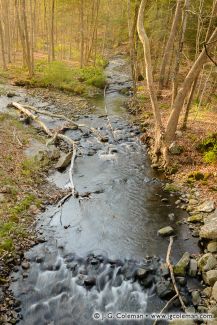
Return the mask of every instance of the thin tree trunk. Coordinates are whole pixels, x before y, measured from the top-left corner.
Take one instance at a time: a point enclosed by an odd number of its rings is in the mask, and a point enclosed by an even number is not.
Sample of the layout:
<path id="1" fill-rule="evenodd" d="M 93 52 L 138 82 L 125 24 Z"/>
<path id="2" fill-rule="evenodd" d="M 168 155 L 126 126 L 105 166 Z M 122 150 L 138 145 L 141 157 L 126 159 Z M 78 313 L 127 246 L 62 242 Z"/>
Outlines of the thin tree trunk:
<path id="1" fill-rule="evenodd" d="M 203 49 L 196 61 L 194 63 L 186 77 L 178 93 L 174 102 L 173 109 L 170 115 L 166 129 L 165 136 L 166 141 L 169 145 L 174 139 L 179 119 L 180 114 L 184 103 L 184 101 L 190 90 L 193 83 L 199 74 L 203 66 L 208 60 L 205 49 Z M 216 27 L 208 42 L 207 48 L 208 46 L 209 50 L 210 51 L 211 51 L 215 45 L 214 41 L 216 41 L 217 33 L 217 28 Z"/>
<path id="2" fill-rule="evenodd" d="M 26 5 L 25 0 L 22 0 L 22 15 L 24 27 L 25 43 L 26 47 L 26 51 L 27 57 L 26 55 L 28 69 L 29 71 L 29 73 L 30 79 L 33 75 L 33 68 L 31 59 L 30 46 L 28 30 L 27 20 L 26 13 Z"/>
<path id="3" fill-rule="evenodd" d="M 20 36 L 23 52 L 23 65 L 28 65 L 27 62 L 27 56 L 25 40 L 25 35 L 23 29 L 21 25 L 21 21 L 19 11 L 18 0 L 15 0 L 15 4 L 16 12 L 17 22 Z"/>
<path id="4" fill-rule="evenodd" d="M 163 57 L 160 71 L 159 86 L 159 90 L 161 90 L 163 89 L 166 77 L 166 67 L 169 60 L 175 39 L 175 37 L 177 33 L 180 20 L 182 12 L 182 6 L 183 0 L 177 0 L 176 10 L 175 13 L 174 18 L 171 29 L 170 33 L 166 46 Z"/>
<path id="5" fill-rule="evenodd" d="M 51 60 L 54 61 L 55 59 L 54 41 L 54 22 L 55 6 L 55 0 L 52 0 L 51 9 L 51 25 L 50 36 L 50 40 L 51 56 Z"/>
<path id="6" fill-rule="evenodd" d="M 175 66 L 174 71 L 173 82 L 172 101 L 172 106 L 174 102 L 175 97 L 176 99 L 178 88 L 178 77 L 180 65 L 182 54 L 183 49 L 184 45 L 185 34 L 187 25 L 188 12 L 190 4 L 190 0 L 185 0 L 185 4 L 183 9 L 182 28 L 180 35 L 179 46 L 178 52 L 176 58 Z"/>
<path id="7" fill-rule="evenodd" d="M 133 82 L 133 90 L 134 96 L 136 93 L 137 76 L 137 72 L 136 65 L 137 65 L 136 60 L 137 60 L 135 39 L 136 31 L 136 26 L 138 13 L 139 5 L 137 1 L 136 0 L 134 11 L 134 15 L 132 25 L 131 23 L 130 4 L 130 0 L 128 0 L 128 4 L 127 2 L 128 8 L 128 25 L 129 39 L 130 53 L 131 71 Z"/>
<path id="8" fill-rule="evenodd" d="M 0 35 L 1 45 L 2 51 L 2 55 L 3 69 L 5 70 L 7 69 L 6 60 L 5 53 L 4 38 L 2 23 L 1 18 L 0 16 Z"/>
<path id="9" fill-rule="evenodd" d="M 10 0 L 4 1 L 6 0 L 2 0 L 2 5 L 3 17 L 2 17 L 4 22 L 5 30 L 5 48 L 7 55 L 7 59 L 8 63 L 11 63 L 11 44 L 10 29 L 9 20 L 9 16 Z"/>
<path id="10" fill-rule="evenodd" d="M 195 79 L 191 88 L 191 91 L 187 102 L 186 109 L 183 122 L 182 127 L 183 130 L 186 130 L 187 128 L 187 123 L 190 111 L 191 106 L 193 99 L 194 95 L 198 80 L 199 74 L 198 75 Z"/>
<path id="11" fill-rule="evenodd" d="M 140 40 L 143 46 L 144 55 L 147 85 L 151 101 L 152 108 L 155 120 L 156 137 L 155 147 L 154 151 L 156 156 L 157 156 L 160 149 L 159 144 L 160 146 L 163 129 L 160 111 L 153 81 L 153 73 L 150 49 L 149 40 L 146 33 L 144 26 L 144 13 L 146 2 L 148 0 L 142 0 L 140 6 L 138 16 L 137 25 L 137 29 Z"/>
<path id="12" fill-rule="evenodd" d="M 80 38 L 81 36 L 80 41 L 80 68 L 83 68 L 84 62 L 84 0 L 80 0 Z"/>
<path id="13" fill-rule="evenodd" d="M 199 74 L 201 73 L 199 73 L 196 78 L 191 88 L 190 96 L 189 96 L 187 104 L 184 118 L 182 126 L 183 131 L 184 130 L 187 128 L 187 124 L 188 118 L 190 112 L 191 106 L 196 88 L 198 82 Z M 214 0 L 213 3 L 211 18 L 210 17 L 208 28 L 206 33 L 205 42 L 207 42 L 211 35 L 212 22 L 213 22 L 214 17 L 216 17 L 217 11 L 217 0 Z M 201 79 L 200 85 L 198 89 L 200 91 L 202 79 L 202 76 Z M 202 71 L 202 75 L 203 75 L 204 67 L 203 65 Z"/>

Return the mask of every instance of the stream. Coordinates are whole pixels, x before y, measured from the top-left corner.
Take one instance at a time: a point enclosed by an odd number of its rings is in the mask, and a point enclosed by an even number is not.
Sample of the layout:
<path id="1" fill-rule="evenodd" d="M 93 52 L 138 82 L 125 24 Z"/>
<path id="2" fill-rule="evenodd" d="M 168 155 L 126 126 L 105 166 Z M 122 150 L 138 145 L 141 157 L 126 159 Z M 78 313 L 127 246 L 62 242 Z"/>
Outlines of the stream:
<path id="1" fill-rule="evenodd" d="M 75 161 L 73 180 L 78 193 L 89 193 L 76 199 L 72 197 L 64 203 L 61 210 L 54 206 L 50 206 L 38 217 L 37 229 L 46 241 L 35 246 L 24 255 L 30 262 L 30 268 L 13 274 L 12 289 L 16 298 L 21 302 L 21 325 L 89 325 L 98 323 L 92 316 L 94 312 L 135 312 L 140 313 L 159 312 L 166 303 L 156 295 L 156 283 L 164 278 L 162 264 L 167 252 L 168 240 L 157 235 L 159 228 L 172 225 L 176 232 L 172 255 L 173 262 L 177 261 L 185 251 L 192 253 L 198 252 L 197 239 L 192 237 L 187 224 L 176 224 L 186 216 L 184 211 L 176 208 L 176 196 L 163 191 L 162 186 L 164 182 L 151 167 L 145 145 L 140 142 L 140 131 L 138 126 L 130 123 L 123 101 L 127 99 L 122 90 L 131 87 L 131 78 L 124 58 L 118 56 L 111 59 L 105 71 L 108 82 L 105 99 L 102 95 L 90 102 L 96 106 L 94 114 L 80 116 L 78 122 L 97 128 L 108 139 L 104 144 L 89 132 L 83 133 L 79 130 L 68 130 L 65 134 L 78 142 L 78 155 Z M 49 177 L 50 182 L 61 188 L 69 187 L 68 168 L 63 172 L 54 172 Z M 43 116 L 43 120 L 51 129 L 61 125 L 65 122 Z M 40 98 L 29 97 L 28 102 L 37 107 L 46 107 Z M 124 319 L 122 324 L 149 324 L 149 320 L 137 321 Z M 121 320 L 104 320 L 104 324 L 119 324 Z M 105 104 L 107 109 L 112 131 L 105 114 Z M 174 214 L 173 221 L 168 217 L 170 213 Z M 34 152 L 34 143 L 29 152 Z M 2 107 L 7 103 L 1 103 Z"/>

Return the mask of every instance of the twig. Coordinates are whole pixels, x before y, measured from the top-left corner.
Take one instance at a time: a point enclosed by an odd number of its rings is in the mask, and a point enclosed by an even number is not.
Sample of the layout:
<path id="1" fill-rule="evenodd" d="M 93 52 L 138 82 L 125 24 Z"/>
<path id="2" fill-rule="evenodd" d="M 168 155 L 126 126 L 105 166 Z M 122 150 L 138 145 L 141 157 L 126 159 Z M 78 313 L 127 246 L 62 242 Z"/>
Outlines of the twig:
<path id="1" fill-rule="evenodd" d="M 175 295 L 170 299 L 159 313 L 159 315 L 165 312 L 165 311 L 168 307 L 178 296 L 178 294 Z M 154 325 L 156 325 L 158 321 L 158 319 L 156 319 L 153 324 Z"/>
<path id="2" fill-rule="evenodd" d="M 73 173 L 74 163 L 76 156 L 76 150 L 77 148 L 75 144 L 74 143 L 73 150 L 73 155 L 72 155 L 70 167 L 69 172 L 69 177 L 71 185 L 71 192 L 73 197 L 74 197 L 75 191 L 75 187 L 73 181 Z"/>
<path id="3" fill-rule="evenodd" d="M 51 130 L 47 128 L 47 127 L 37 116 L 32 113 L 26 108 L 18 103 L 13 102 L 12 105 L 25 114 L 31 118 L 40 125 L 47 135 L 48 134 L 51 138 L 53 140 L 57 138 L 58 138 L 63 140 L 73 146 L 73 153 L 71 161 L 71 165 L 69 173 L 70 180 L 71 186 L 71 190 L 72 190 L 70 195 L 74 196 L 75 190 L 75 188 L 72 177 L 73 171 L 74 162 L 76 155 L 76 145 L 74 141 L 66 135 L 57 133 L 57 132 L 53 134 Z M 69 197 L 67 194 L 67 198 Z M 61 203 L 60 207 L 62 205 Z"/>
<path id="4" fill-rule="evenodd" d="M 178 298 L 179 298 L 179 300 L 181 304 L 183 311 L 185 311 L 186 307 L 181 296 L 177 287 L 173 270 L 173 267 L 170 261 L 171 247 L 172 249 L 173 241 L 173 236 L 170 236 L 170 240 L 167 252 L 166 261 L 166 263 L 169 269 L 173 285 Z"/>
<path id="5" fill-rule="evenodd" d="M 214 65 L 217 66 L 217 63 L 211 56 L 208 52 L 207 45 L 209 43 L 204 42 L 204 46 L 205 50 L 207 56 Z M 216 39 L 215 43 L 217 41 Z"/>
<path id="6" fill-rule="evenodd" d="M 14 141 L 16 139 L 20 147 L 23 147 L 23 145 L 21 141 L 16 133 L 16 129 L 14 127 L 13 133 Z"/>

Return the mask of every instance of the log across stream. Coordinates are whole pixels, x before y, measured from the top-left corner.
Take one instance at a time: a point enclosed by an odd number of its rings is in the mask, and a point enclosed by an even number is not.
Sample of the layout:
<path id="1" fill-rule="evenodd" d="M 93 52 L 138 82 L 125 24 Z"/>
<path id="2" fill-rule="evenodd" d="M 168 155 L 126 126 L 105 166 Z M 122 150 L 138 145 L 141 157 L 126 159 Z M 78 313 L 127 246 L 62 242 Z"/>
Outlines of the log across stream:
<path id="1" fill-rule="evenodd" d="M 55 206 L 48 206 L 45 212 L 38 217 L 37 228 L 47 241 L 32 248 L 26 255 L 30 262 L 30 268 L 25 271 L 21 269 L 14 276 L 15 280 L 11 286 L 16 297 L 21 303 L 22 318 L 19 324 L 32 325 L 54 324 L 59 325 L 89 325 L 97 323 L 92 316 L 95 311 L 107 313 L 120 311 L 127 312 L 159 312 L 165 304 L 156 293 L 156 283 L 165 279 L 162 263 L 166 256 L 168 240 L 157 236 L 158 229 L 164 226 L 171 225 L 177 230 L 172 253 L 172 261 L 177 261 L 184 252 L 197 253 L 197 240 L 192 238 L 186 224 L 177 225 L 177 221 L 183 218 L 184 211 L 175 208 L 175 197 L 163 192 L 162 182 L 151 168 L 145 147 L 139 140 L 140 133 L 139 128 L 128 121 L 123 103 L 126 98 L 119 91 L 131 85 L 130 75 L 125 69 L 126 61 L 119 56 L 111 60 L 107 68 L 108 85 L 105 99 L 101 97 L 93 101 L 96 106 L 95 114 L 80 117 L 78 122 L 86 124 L 97 129 L 107 138 L 108 142 L 101 142 L 89 132 L 82 133 L 79 129 L 66 131 L 66 135 L 77 142 L 78 154 L 75 161 L 73 180 L 78 193 L 90 193 L 85 197 L 72 197 L 64 203 L 60 214 Z M 68 170 L 64 172 L 55 172 L 49 179 L 61 188 L 67 187 L 69 183 Z M 58 124 L 54 117 L 44 117 L 43 121 L 51 128 Z M 105 102 L 115 137 L 112 134 L 104 109 Z M 106 324 L 117 324 L 121 321 L 112 319 L 104 322 Z M 167 215 L 174 212 L 175 218 L 172 222 Z M 131 320 L 128 324 L 137 324 L 141 322 Z M 162 198 L 168 198 L 167 202 L 161 202 Z M 60 124 L 65 122 L 60 120 Z"/>

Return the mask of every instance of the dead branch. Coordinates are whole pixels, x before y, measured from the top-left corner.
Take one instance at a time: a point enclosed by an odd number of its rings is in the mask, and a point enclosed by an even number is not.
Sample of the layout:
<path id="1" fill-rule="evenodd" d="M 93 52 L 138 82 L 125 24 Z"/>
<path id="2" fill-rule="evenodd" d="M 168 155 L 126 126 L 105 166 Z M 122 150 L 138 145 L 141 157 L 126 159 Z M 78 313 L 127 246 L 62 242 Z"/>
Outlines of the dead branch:
<path id="1" fill-rule="evenodd" d="M 74 144 L 73 150 L 73 154 L 71 159 L 71 163 L 69 171 L 69 177 L 71 185 L 71 191 L 73 198 L 75 194 L 75 187 L 73 181 L 73 173 L 74 163 L 76 156 L 76 145 Z"/>
<path id="2" fill-rule="evenodd" d="M 204 42 L 204 46 L 206 54 L 210 61 L 216 66 L 217 66 L 217 61 L 214 60 L 209 53 L 207 48 L 207 44 L 211 44 L 209 43 Z M 216 40 L 215 41 L 216 43 Z"/>
<path id="3" fill-rule="evenodd" d="M 72 120 L 66 117 L 65 115 L 61 114 L 57 114 L 46 111 L 40 110 L 35 108 L 35 107 L 28 105 L 23 105 L 23 107 L 31 110 L 39 114 L 55 118 L 64 120 L 68 122 L 74 126 L 76 126 L 78 128 L 81 126 Z"/>
<path id="4" fill-rule="evenodd" d="M 177 297 L 178 297 L 182 307 L 183 311 L 185 311 L 186 307 L 181 296 L 177 287 L 173 270 L 173 267 L 170 261 L 171 247 L 172 249 L 173 241 L 173 236 L 170 236 L 170 240 L 167 252 L 166 261 L 166 263 L 169 269 L 172 281 Z"/>
<path id="5" fill-rule="evenodd" d="M 13 102 L 12 105 L 20 111 L 26 115 L 31 118 L 38 124 L 39 124 L 46 134 L 47 134 L 51 137 L 53 137 L 53 134 L 52 133 L 42 121 L 40 121 L 40 120 L 37 116 L 33 114 L 27 109 L 20 104 L 15 102 Z"/>
<path id="6" fill-rule="evenodd" d="M 74 161 L 76 157 L 76 151 L 77 147 L 74 141 L 66 135 L 57 133 L 57 132 L 53 134 L 51 130 L 47 128 L 47 127 L 37 116 L 32 113 L 26 108 L 21 105 L 21 104 L 13 102 L 12 105 L 15 107 L 23 113 L 35 121 L 36 123 L 40 125 L 40 126 L 45 132 L 47 134 L 51 137 L 52 141 L 57 138 L 61 139 L 71 145 L 72 145 L 73 149 L 73 153 L 71 161 L 71 167 L 70 165 L 69 175 L 71 187 L 71 191 L 70 196 L 68 193 L 67 196 L 62 199 L 64 199 L 63 202 L 72 195 L 73 197 L 75 193 L 75 187 L 73 181 L 72 174 L 73 176 L 73 171 Z M 63 203 L 61 203 L 61 205 L 59 201 L 58 207 L 61 207 Z"/>
<path id="7" fill-rule="evenodd" d="M 75 127 L 80 129 L 81 130 L 82 128 L 86 128 L 88 129 L 94 134 L 101 140 L 103 139 L 103 137 L 100 132 L 96 129 L 85 124 L 79 124 L 68 118 L 65 115 L 61 114 L 56 114 L 49 112 L 37 109 L 35 107 L 28 105 L 22 105 L 23 107 L 31 110 L 39 114 L 43 115 L 60 119 L 62 119 L 68 122 Z M 14 103 L 11 104 L 14 106 Z"/>
<path id="8" fill-rule="evenodd" d="M 163 314 L 169 306 L 178 296 L 177 294 L 175 295 L 170 299 L 159 313 L 159 314 Z M 158 319 L 156 319 L 153 324 L 154 325 L 156 325 L 158 321 Z"/>

